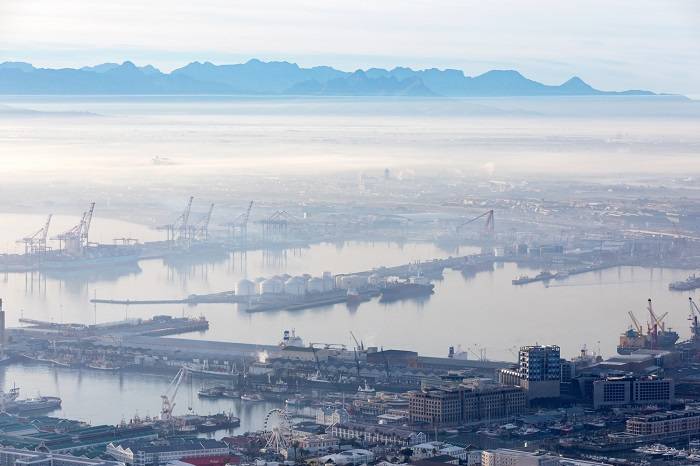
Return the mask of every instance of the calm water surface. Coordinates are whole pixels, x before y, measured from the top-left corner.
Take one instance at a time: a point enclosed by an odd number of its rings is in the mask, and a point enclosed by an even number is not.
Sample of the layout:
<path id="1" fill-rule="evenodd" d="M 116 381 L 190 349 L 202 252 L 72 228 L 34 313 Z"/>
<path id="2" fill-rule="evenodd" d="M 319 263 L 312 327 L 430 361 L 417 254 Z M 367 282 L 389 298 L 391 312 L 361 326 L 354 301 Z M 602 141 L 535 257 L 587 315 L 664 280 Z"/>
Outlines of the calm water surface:
<path id="1" fill-rule="evenodd" d="M 268 344 L 278 343 L 282 330 L 293 327 L 307 342 L 333 342 L 351 344 L 350 330 L 369 345 L 416 350 L 425 355 L 446 355 L 448 346 L 457 345 L 475 354 L 484 349 L 487 359 L 514 360 L 513 349 L 523 344 L 544 343 L 559 344 L 565 357 L 574 356 L 583 345 L 606 356 L 614 354 L 620 333 L 629 327 L 627 311 L 633 310 L 641 321 L 646 320 L 645 301 L 651 296 L 659 313 L 668 312 L 667 323 L 687 339 L 687 293 L 669 292 L 668 282 L 685 278 L 689 271 L 622 267 L 575 276 L 547 287 L 541 282 L 519 287 L 510 285 L 513 277 L 537 271 L 519 268 L 514 264 L 498 264 L 494 271 L 466 277 L 459 272 L 447 271 L 430 298 L 384 304 L 375 299 L 353 310 L 342 304 L 306 310 L 248 314 L 234 305 L 164 306 L 136 306 L 90 305 L 89 300 L 95 293 L 102 298 L 178 298 L 191 294 L 231 290 L 242 277 L 272 276 L 279 273 L 320 275 L 323 271 L 348 272 L 477 251 L 473 247 L 448 252 L 431 244 L 409 243 L 350 242 L 341 244 L 325 243 L 279 253 L 253 251 L 244 256 L 230 255 L 213 264 L 168 264 L 161 260 L 142 261 L 137 268 L 58 277 L 35 274 L 0 274 L 0 294 L 4 299 L 9 325 L 17 325 L 20 316 L 46 320 L 89 323 L 160 314 L 206 316 L 211 322 L 211 330 L 181 337 Z M 59 369 L 33 365 L 17 365 L 0 369 L 0 384 L 6 388 L 17 382 L 26 397 L 38 393 L 64 397 L 63 415 L 96 422 L 117 422 L 123 417 L 158 413 L 160 394 L 170 381 L 168 377 L 129 374 L 118 376 L 86 370 Z M 251 404 L 238 401 L 188 401 L 185 390 L 178 409 L 186 409 L 190 404 L 201 413 L 230 410 L 243 419 L 242 431 L 258 427 L 269 404 Z M 115 222 L 100 235 L 154 234 L 141 226 Z M 0 241 L 7 243 L 12 234 L 4 232 Z M 107 402 L 110 409 L 95 410 Z"/>

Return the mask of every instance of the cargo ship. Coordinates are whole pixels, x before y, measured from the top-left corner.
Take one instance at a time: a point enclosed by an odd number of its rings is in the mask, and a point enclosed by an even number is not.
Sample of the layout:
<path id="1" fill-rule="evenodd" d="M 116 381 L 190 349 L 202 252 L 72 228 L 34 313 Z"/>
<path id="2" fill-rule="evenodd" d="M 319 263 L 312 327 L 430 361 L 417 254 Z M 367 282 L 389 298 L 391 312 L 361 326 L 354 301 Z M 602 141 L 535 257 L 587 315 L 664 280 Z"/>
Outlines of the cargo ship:
<path id="1" fill-rule="evenodd" d="M 380 287 L 379 290 L 381 294 L 380 302 L 388 302 L 406 298 L 425 297 L 432 295 L 434 292 L 434 285 L 430 283 L 421 283 L 414 280 L 410 280 L 405 282 L 398 282 L 388 283 Z"/>
<path id="2" fill-rule="evenodd" d="M 643 327 L 631 311 L 628 312 L 632 323 L 629 329 L 621 335 L 617 349 L 618 354 L 627 355 L 639 349 L 671 349 L 679 339 L 679 334 L 670 328 L 666 328 L 664 320 L 666 314 L 659 316 L 655 313 L 652 307 L 651 299 L 649 299 L 647 309 L 649 316 L 646 333 Z"/>
<path id="3" fill-rule="evenodd" d="M 669 290 L 676 291 L 687 291 L 694 290 L 700 287 L 700 278 L 694 274 L 689 276 L 686 280 L 673 282 L 669 284 Z"/>

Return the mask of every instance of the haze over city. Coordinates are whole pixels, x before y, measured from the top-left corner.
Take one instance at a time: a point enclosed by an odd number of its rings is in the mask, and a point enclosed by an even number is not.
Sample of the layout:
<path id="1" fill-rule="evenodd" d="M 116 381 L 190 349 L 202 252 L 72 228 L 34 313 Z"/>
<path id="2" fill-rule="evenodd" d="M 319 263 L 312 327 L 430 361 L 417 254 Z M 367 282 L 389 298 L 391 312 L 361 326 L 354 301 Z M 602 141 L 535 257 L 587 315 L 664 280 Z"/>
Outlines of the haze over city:
<path id="1" fill-rule="evenodd" d="M 700 58 L 697 2 L 413 1 L 154 1 L 6 0 L 0 4 L 0 168 L 3 181 L 0 245 L 0 466 L 209 466 L 684 465 L 700 462 L 700 274 Z"/>

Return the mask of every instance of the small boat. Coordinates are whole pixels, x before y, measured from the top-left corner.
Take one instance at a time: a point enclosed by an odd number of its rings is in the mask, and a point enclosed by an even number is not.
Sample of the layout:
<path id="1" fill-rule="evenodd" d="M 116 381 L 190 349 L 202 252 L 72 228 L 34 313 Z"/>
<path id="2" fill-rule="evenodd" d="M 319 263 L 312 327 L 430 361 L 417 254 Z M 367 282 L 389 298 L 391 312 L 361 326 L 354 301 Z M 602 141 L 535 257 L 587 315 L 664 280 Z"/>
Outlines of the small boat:
<path id="1" fill-rule="evenodd" d="M 242 394 L 240 398 L 244 401 L 258 402 L 263 401 L 263 397 L 259 394 L 255 393 L 256 394 Z"/>
<path id="2" fill-rule="evenodd" d="M 204 387 L 198 391 L 198 397 L 203 398 L 218 398 L 222 396 L 225 389 L 225 387 L 217 386 L 212 387 Z"/>

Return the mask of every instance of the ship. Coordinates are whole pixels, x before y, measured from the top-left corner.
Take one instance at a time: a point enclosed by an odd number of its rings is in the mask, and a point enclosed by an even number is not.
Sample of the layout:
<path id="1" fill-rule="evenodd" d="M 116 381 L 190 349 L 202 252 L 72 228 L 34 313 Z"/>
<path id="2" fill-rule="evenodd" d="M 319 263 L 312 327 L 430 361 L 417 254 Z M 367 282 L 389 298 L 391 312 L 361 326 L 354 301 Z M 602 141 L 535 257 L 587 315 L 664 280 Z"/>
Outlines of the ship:
<path id="1" fill-rule="evenodd" d="M 669 284 L 669 290 L 676 291 L 688 291 L 700 288 L 700 277 L 698 277 L 694 274 L 691 274 L 686 280 L 673 282 Z"/>
<path id="2" fill-rule="evenodd" d="M 57 397 L 38 396 L 34 398 L 26 399 L 19 399 L 19 387 L 15 386 L 6 393 L 0 391 L 0 407 L 4 412 L 18 415 L 35 412 L 46 412 L 61 408 L 62 402 L 61 398 Z"/>
<path id="3" fill-rule="evenodd" d="M 630 328 L 621 335 L 617 349 L 618 354 L 626 355 L 640 349 L 671 349 L 679 339 L 679 334 L 670 328 L 666 328 L 664 320 L 668 312 L 659 316 L 654 312 L 651 299 L 649 299 L 647 309 L 649 316 L 646 333 L 634 314 L 630 310 L 628 313 L 632 322 Z"/>
<path id="4" fill-rule="evenodd" d="M 411 279 L 410 280 L 401 282 L 389 282 L 379 288 L 381 295 L 380 302 L 388 302 L 406 298 L 425 297 L 432 295 L 434 292 L 434 285 L 423 280 Z"/>
<path id="5" fill-rule="evenodd" d="M 104 359 L 99 359 L 94 361 L 87 364 L 86 366 L 91 369 L 103 371 L 118 371 L 122 368 L 116 365 L 112 362 L 108 360 Z"/>
<path id="6" fill-rule="evenodd" d="M 223 396 L 224 391 L 227 387 L 219 386 L 212 387 L 205 387 L 200 389 L 197 394 L 199 398 L 218 398 Z"/>
<path id="7" fill-rule="evenodd" d="M 516 279 L 512 280 L 512 285 L 522 285 L 534 282 L 541 281 L 548 281 L 555 277 L 555 275 L 548 271 L 542 271 L 534 277 L 530 277 L 526 275 L 523 275 Z"/>

